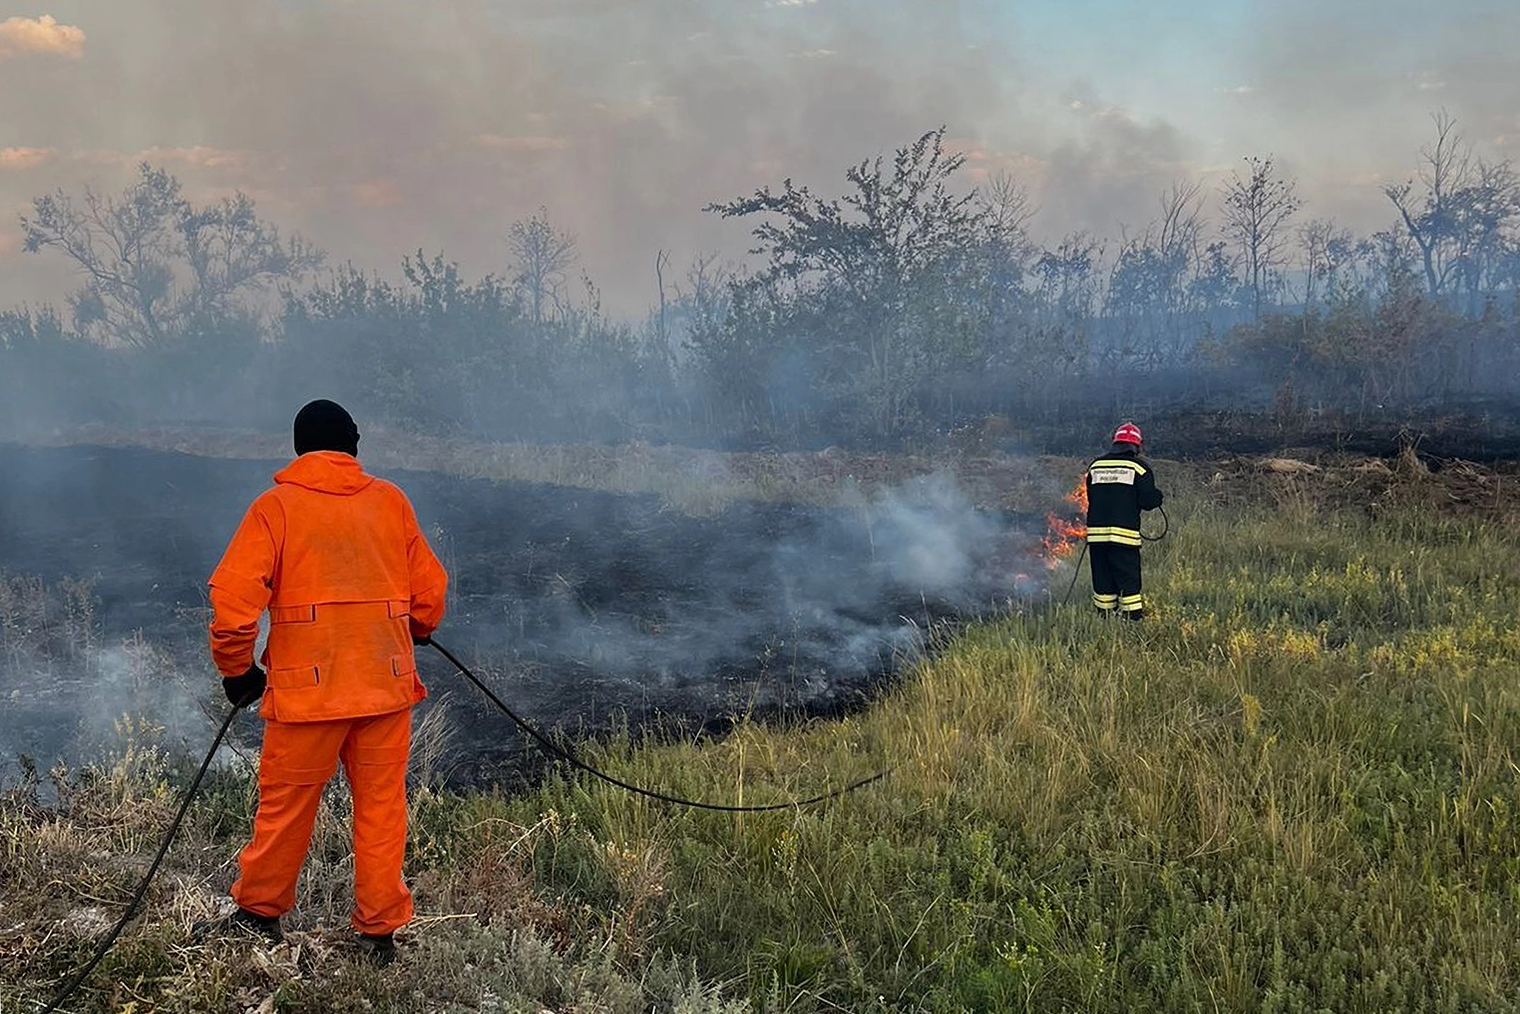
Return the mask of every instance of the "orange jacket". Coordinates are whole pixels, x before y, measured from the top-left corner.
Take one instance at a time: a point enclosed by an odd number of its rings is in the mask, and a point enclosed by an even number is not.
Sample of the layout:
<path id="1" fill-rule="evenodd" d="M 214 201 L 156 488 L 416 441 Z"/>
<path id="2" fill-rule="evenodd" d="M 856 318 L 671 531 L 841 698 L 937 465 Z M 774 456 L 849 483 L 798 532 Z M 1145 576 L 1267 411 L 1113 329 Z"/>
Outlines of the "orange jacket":
<path id="1" fill-rule="evenodd" d="M 213 616 L 209 633 L 213 660 L 224 677 L 241 674 L 252 664 L 260 615 L 268 608 L 271 628 L 262 661 L 269 675 L 260 715 L 288 723 L 382 715 L 411 706 L 425 696 L 413 656 L 412 635 L 429 636 L 443 617 L 447 576 L 419 528 L 412 505 L 400 488 L 365 473 L 356 458 L 340 452 L 318 451 L 302 455 L 274 476 L 275 486 L 258 497 L 249 508 L 209 582 Z"/>

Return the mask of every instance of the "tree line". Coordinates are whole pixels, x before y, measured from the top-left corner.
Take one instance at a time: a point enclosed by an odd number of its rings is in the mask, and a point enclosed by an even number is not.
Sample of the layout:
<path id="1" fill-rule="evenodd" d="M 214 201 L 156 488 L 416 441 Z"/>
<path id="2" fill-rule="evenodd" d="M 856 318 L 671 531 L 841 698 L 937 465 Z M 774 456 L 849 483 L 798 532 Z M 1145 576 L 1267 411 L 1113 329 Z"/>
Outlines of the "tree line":
<path id="1" fill-rule="evenodd" d="M 883 446 L 927 440 L 978 419 L 1102 421 L 1131 412 L 1225 406 L 1283 413 L 1389 414 L 1514 395 L 1520 348 L 1520 181 L 1511 163 L 1478 157 L 1447 114 L 1437 113 L 1415 175 L 1387 188 L 1389 227 L 1361 237 L 1328 219 L 1306 217 L 1295 182 L 1270 155 L 1250 156 L 1211 193 L 1198 181 L 1178 181 L 1160 195 L 1150 223 L 1112 238 L 1081 231 L 1046 243 L 1033 238 L 1037 212 L 1027 192 L 1007 175 L 967 184 L 964 157 L 947 147 L 944 128 L 847 169 L 843 194 L 830 197 L 791 180 L 707 208 L 711 214 L 752 223 L 751 267 L 702 256 L 676 271 L 666 251 L 654 254 L 654 311 L 632 322 L 608 315 L 570 237 L 542 211 L 506 230 L 507 270 L 471 279 L 442 255 L 409 254 L 394 279 L 335 265 L 298 237 L 285 237 L 240 193 L 200 207 L 184 197 L 174 176 L 148 164 L 121 194 L 46 194 L 21 218 L 26 250 L 71 262 L 83 281 L 64 307 L 24 306 L 0 313 L 1 390 L 15 422 L 276 425 L 303 396 L 347 398 L 373 418 L 425 432 L 527 440 L 664 440 L 740 446 L 809 447 L 832 443 Z"/>

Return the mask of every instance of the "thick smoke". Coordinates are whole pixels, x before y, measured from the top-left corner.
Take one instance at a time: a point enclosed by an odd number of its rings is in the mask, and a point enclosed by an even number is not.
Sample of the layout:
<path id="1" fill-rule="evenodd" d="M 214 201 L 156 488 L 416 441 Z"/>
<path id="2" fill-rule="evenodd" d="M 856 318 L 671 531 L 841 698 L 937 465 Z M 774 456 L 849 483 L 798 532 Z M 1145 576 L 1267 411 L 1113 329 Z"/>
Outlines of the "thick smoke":
<path id="1" fill-rule="evenodd" d="M 539 646 L 551 656 L 586 660 L 600 673 L 632 681 L 661 680 L 680 685 L 704 682 L 715 670 L 754 668 L 758 658 L 778 656 L 777 670 L 799 675 L 784 659 L 799 658 L 826 682 L 873 677 L 893 655 L 912 650 L 937 618 L 988 610 L 1008 599 L 1012 575 L 993 570 L 1008 530 L 999 520 L 975 509 L 948 475 L 939 474 L 870 496 L 852 495 L 839 510 L 735 506 L 700 526 L 703 541 L 688 545 L 685 559 L 612 533 L 602 546 L 590 532 L 575 562 L 586 568 L 570 577 L 557 573 L 542 583 L 542 595 L 515 597 L 506 607 L 511 618 L 525 612 L 545 636 Z M 635 597 L 600 611 L 585 600 L 617 582 L 619 570 L 631 578 L 663 580 L 659 600 L 642 603 L 660 617 L 651 627 L 649 612 L 626 613 L 640 604 Z M 640 506 L 631 506 L 628 528 L 678 534 Z M 610 554 L 607 570 L 586 562 Z"/>
<path id="2" fill-rule="evenodd" d="M 843 506 L 831 508 L 739 502 L 700 517 L 673 511 L 657 497 L 402 472 L 390 474 L 408 491 L 452 575 L 450 614 L 439 636 L 451 649 L 477 664 L 514 706 L 544 725 L 601 726 L 625 711 L 638 723 L 656 714 L 704 724 L 749 711 L 828 711 L 852 704 L 918 651 L 939 622 L 1006 607 L 1034 540 L 1020 537 L 1018 520 L 977 510 L 947 475 L 933 475 L 869 495 L 844 491 Z M 0 558 L 23 573 L 39 573 L 56 587 L 70 574 L 91 578 L 89 613 L 46 651 L 7 652 L 0 660 L 0 698 L 9 702 L 0 730 L 0 755 L 79 756 L 114 738 L 114 723 L 125 712 L 148 714 L 180 742 L 197 742 L 223 707 L 206 653 L 204 581 L 249 499 L 265 486 L 275 463 L 89 448 L 27 449 L 0 446 L 6 472 L 48 479 L 0 494 Z M 419 658 L 438 697 L 452 696 L 453 762 L 515 756 L 522 745 L 455 675 L 425 650 Z"/>
<path id="3" fill-rule="evenodd" d="M 59 654 L 33 652 L 8 645 L 0 658 L 0 773 L 24 756 L 43 770 L 60 761 L 71 765 L 114 757 L 129 745 L 142 747 L 154 742 L 172 752 L 194 748 L 206 738 L 206 727 L 218 702 L 211 700 L 205 679 L 195 680 L 193 662 L 152 644 L 140 632 L 104 638 L 99 646 L 84 641 Z"/>
<path id="4" fill-rule="evenodd" d="M 922 650 L 933 629 L 942 621 L 1005 608 L 1014 593 L 1015 571 L 1030 566 L 1014 520 L 976 510 L 947 475 L 935 475 L 868 496 L 849 495 L 838 509 L 737 503 L 708 518 L 681 517 L 651 499 L 515 486 L 478 487 L 477 516 L 439 509 L 458 578 L 453 619 L 440 637 L 461 640 L 530 715 L 552 724 L 596 723 L 619 711 L 708 722 L 753 710 L 829 710 L 848 705 Z M 485 730 L 500 722 L 466 689 L 461 714 L 474 715 Z M 495 529 L 490 522 L 512 511 L 533 517 Z M 434 494 L 418 488 L 423 504 Z"/>

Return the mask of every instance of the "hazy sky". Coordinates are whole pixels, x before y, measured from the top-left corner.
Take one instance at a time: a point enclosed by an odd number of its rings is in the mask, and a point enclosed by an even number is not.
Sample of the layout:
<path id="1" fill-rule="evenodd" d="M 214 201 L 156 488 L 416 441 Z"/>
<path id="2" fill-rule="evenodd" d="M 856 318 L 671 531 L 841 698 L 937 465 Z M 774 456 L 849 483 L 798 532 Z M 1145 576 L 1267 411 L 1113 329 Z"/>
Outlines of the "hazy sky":
<path id="1" fill-rule="evenodd" d="M 1389 220 L 1379 184 L 1412 173 L 1434 109 L 1446 108 L 1485 156 L 1520 152 L 1520 4 L 1512 0 L 895 0 L 50 0 L 42 7 L 0 9 L 0 306 L 59 298 L 73 282 L 61 259 L 22 254 L 15 216 L 50 188 L 120 187 L 143 158 L 171 169 L 197 199 L 242 188 L 269 217 L 346 261 L 393 274 L 403 252 L 443 250 L 472 276 L 507 268 L 506 227 L 541 206 L 578 240 L 585 265 L 618 311 L 640 312 L 654 299 L 654 252 L 665 248 L 679 266 L 701 251 L 743 252 L 746 230 L 700 209 L 788 177 L 837 194 L 845 167 L 944 123 L 976 175 L 1005 168 L 1027 183 L 1041 209 L 1035 231 L 1051 237 L 1082 226 L 1109 235 L 1145 225 L 1159 193 L 1177 177 L 1217 179 L 1246 154 L 1273 154 L 1298 176 L 1308 215 L 1333 215 L 1362 230 Z"/>

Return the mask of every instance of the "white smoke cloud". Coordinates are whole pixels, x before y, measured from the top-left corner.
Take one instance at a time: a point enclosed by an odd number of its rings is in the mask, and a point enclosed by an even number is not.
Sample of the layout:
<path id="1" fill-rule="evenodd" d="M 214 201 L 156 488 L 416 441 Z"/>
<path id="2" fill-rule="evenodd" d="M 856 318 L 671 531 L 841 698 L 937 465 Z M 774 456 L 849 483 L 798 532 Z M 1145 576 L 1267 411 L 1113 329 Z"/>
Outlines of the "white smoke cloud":
<path id="1" fill-rule="evenodd" d="M 870 502 L 857 497 L 846 499 L 845 508 L 860 512 L 871 526 L 873 549 L 880 554 L 882 578 L 892 584 L 965 606 L 971 604 L 967 597 L 973 591 L 979 571 L 1003 532 L 991 517 L 978 511 L 948 472 L 937 474 L 880 492 Z"/>

